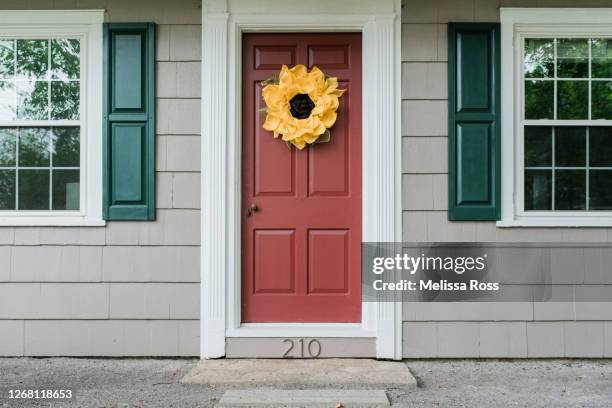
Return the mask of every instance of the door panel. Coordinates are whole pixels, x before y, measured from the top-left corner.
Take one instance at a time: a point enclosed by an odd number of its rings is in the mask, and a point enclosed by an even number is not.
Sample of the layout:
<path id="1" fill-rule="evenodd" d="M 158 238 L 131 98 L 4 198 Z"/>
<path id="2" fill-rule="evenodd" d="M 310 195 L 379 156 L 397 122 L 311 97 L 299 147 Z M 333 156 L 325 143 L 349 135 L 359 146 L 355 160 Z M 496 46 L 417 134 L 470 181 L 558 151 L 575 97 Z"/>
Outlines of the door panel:
<path id="1" fill-rule="evenodd" d="M 254 230 L 254 293 L 295 293 L 295 230 Z"/>
<path id="2" fill-rule="evenodd" d="M 336 68 L 341 69 L 349 69 L 349 58 L 351 46 L 347 44 L 319 44 L 317 45 L 310 45 L 308 48 L 308 62 L 309 66 L 315 65 L 324 71 L 330 69 Z"/>
<path id="3" fill-rule="evenodd" d="M 309 283 L 308 288 L 308 293 L 348 293 L 348 266 L 349 248 L 348 243 L 350 235 L 349 230 L 309 230 L 308 255 L 308 279 Z"/>
<path id="4" fill-rule="evenodd" d="M 349 116 L 347 99 L 341 96 L 338 111 L 338 118 L 332 129 L 334 140 L 324 149 L 312 148 L 308 153 L 309 162 L 308 163 L 308 179 L 309 185 L 308 196 L 346 196 L 349 191 L 349 175 L 350 153 L 351 155 L 350 144 L 353 136 L 348 137 L 349 126 L 346 122 Z M 349 84 L 345 81 L 339 83 L 341 88 L 347 90 L 345 96 L 350 94 Z"/>
<path id="5" fill-rule="evenodd" d="M 245 34 L 243 38 L 242 159 L 242 322 L 361 322 L 361 75 L 361 35 L 354 33 L 330 34 Z M 340 99 L 337 122 L 331 130 L 332 135 L 330 143 L 316 144 L 301 151 L 284 143 L 262 128 L 265 114 L 259 110 L 266 106 L 261 96 L 261 82 L 279 71 L 282 64 L 317 66 L 327 75 L 338 77 L 340 87 L 348 90 Z M 249 216 L 248 209 L 254 205 L 258 208 Z"/>
<path id="6" fill-rule="evenodd" d="M 270 69 L 275 70 L 280 63 L 290 66 L 295 65 L 295 59 L 296 47 L 292 45 L 285 46 L 273 45 L 267 46 L 254 46 L 255 52 L 254 69 L 259 70 Z M 250 60 L 244 60 L 248 62 Z"/>
<path id="7" fill-rule="evenodd" d="M 281 196 L 295 196 L 295 157 L 296 155 L 294 150 L 288 151 L 287 146 L 272 137 L 265 137 L 265 135 L 260 135 L 264 137 L 255 137 L 255 158 L 254 162 L 255 182 L 254 196 L 268 195 Z M 264 108 L 265 104 L 261 95 L 261 87 L 258 82 L 256 85 L 256 105 L 258 110 Z M 255 129 L 262 129 L 265 118 L 264 114 L 255 114 Z"/>

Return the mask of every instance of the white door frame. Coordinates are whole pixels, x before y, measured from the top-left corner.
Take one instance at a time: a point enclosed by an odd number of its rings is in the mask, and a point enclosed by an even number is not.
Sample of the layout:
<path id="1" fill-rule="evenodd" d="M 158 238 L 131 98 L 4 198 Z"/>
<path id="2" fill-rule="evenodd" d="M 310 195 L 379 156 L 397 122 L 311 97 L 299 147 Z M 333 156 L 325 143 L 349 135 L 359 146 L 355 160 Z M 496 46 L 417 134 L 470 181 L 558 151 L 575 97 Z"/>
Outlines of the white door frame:
<path id="1" fill-rule="evenodd" d="M 241 324 L 240 314 L 241 304 L 240 268 L 241 250 L 241 50 L 243 32 L 358 31 L 362 33 L 363 89 L 362 238 L 364 242 L 393 242 L 401 240 L 401 47 L 401 0 L 310 0 L 304 1 L 284 0 L 203 0 L 202 51 L 201 260 L 201 295 L 200 358 L 224 357 L 226 337 L 368 337 L 376 339 L 376 357 L 386 359 L 401 359 L 402 310 L 400 302 L 363 303 L 362 324 Z"/>

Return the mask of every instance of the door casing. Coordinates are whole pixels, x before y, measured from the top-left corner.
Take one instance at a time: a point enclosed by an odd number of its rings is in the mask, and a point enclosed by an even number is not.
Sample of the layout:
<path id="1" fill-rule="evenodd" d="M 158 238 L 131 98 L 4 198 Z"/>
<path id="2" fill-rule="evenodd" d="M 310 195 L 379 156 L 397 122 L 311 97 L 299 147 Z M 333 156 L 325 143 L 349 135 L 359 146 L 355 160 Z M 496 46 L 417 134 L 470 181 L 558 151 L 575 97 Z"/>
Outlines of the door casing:
<path id="1" fill-rule="evenodd" d="M 346 0 L 335 2 L 324 0 L 311 0 L 307 5 L 303 2 L 286 2 L 281 13 L 273 7 L 274 0 L 235 0 L 230 3 L 226 0 L 204 0 L 202 36 L 202 102 L 201 301 L 200 350 L 201 358 L 216 358 L 225 356 L 225 337 L 375 337 L 377 358 L 401 359 L 402 304 L 398 302 L 363 302 L 361 323 L 292 323 L 267 323 L 241 324 L 241 269 L 240 264 L 241 216 L 241 61 L 243 32 L 315 32 L 358 31 L 362 32 L 363 84 L 362 145 L 362 238 L 364 242 L 393 242 L 401 240 L 401 62 L 401 0 Z"/>

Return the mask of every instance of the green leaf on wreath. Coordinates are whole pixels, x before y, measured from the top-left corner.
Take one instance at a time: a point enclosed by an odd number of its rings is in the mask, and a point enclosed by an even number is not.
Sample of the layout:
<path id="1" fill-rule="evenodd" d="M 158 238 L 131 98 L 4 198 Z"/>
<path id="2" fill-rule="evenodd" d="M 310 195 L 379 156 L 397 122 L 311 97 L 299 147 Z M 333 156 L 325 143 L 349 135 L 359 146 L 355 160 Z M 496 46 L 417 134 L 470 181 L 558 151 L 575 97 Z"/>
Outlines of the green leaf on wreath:
<path id="1" fill-rule="evenodd" d="M 326 143 L 330 141 L 331 137 L 331 132 L 328 130 L 330 129 L 326 129 L 324 133 L 322 133 L 316 141 L 315 143 Z"/>
<path id="2" fill-rule="evenodd" d="M 262 81 L 261 84 L 262 86 L 266 86 L 271 84 L 276 85 L 278 85 L 280 81 L 279 78 L 279 74 L 274 74 L 272 77 Z"/>

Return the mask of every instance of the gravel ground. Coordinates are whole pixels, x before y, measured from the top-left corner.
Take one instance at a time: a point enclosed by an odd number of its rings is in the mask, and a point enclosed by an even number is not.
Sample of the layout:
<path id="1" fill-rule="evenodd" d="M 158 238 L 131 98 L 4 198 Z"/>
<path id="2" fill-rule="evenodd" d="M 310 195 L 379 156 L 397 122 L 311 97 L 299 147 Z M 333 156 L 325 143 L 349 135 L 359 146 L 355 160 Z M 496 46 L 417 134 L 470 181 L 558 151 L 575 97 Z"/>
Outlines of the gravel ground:
<path id="1" fill-rule="evenodd" d="M 500 361 L 486 360 L 432 360 L 430 361 L 407 361 L 408 366 L 419 382 L 417 391 L 406 396 L 390 394 L 396 406 L 411 407 L 552 407 L 556 408 L 569 407 L 612 407 L 612 360 L 504 360 Z"/>
<path id="2" fill-rule="evenodd" d="M 387 386 L 387 392 L 395 407 L 413 407 L 612 407 L 612 360 L 517 360 L 513 361 L 441 360 L 413 360 L 405 362 L 419 381 L 418 391 L 408 392 Z M 178 381 L 196 364 L 198 360 L 176 359 L 82 359 L 60 358 L 39 359 L 27 358 L 0 358 L 0 389 L 11 387 L 22 388 L 53 385 L 76 388 L 77 402 L 65 404 L 42 404 L 26 403 L 19 405 L 0 399 L 0 407 L 77 407 L 94 408 L 177 407 L 212 407 L 225 390 L 221 387 L 182 384 Z M 299 384 L 287 384 L 282 388 L 308 388 Z M 236 388 L 248 388 L 256 385 L 245 384 Z"/>

